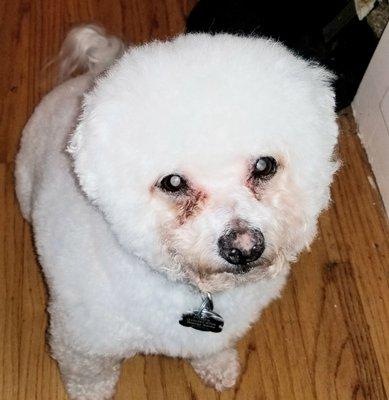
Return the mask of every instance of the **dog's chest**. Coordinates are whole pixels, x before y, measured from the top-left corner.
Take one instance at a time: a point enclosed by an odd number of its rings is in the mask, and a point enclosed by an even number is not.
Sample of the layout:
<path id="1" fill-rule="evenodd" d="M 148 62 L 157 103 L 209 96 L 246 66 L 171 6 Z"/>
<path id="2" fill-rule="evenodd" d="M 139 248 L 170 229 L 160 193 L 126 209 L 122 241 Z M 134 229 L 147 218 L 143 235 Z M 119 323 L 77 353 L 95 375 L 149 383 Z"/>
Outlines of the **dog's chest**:
<path id="1" fill-rule="evenodd" d="M 213 296 L 214 310 L 224 318 L 224 326 L 222 332 L 217 333 L 200 331 L 189 327 L 182 326 L 179 322 L 183 314 L 194 311 L 200 306 L 202 299 L 200 294 L 186 285 L 170 282 L 156 273 L 141 268 L 130 274 L 116 274 L 111 277 L 110 288 L 115 290 L 106 297 L 109 301 L 105 310 L 94 315 L 96 319 L 93 324 L 100 331 L 99 338 L 95 343 L 105 351 L 124 354 L 136 352 L 165 354 L 167 355 L 185 357 L 205 355 L 223 349 L 245 333 L 250 325 L 257 319 L 261 309 L 267 305 L 271 299 L 277 296 L 285 280 L 285 275 L 268 282 L 260 282 L 231 290 Z M 107 326 L 107 316 L 109 316 L 109 326 Z"/>

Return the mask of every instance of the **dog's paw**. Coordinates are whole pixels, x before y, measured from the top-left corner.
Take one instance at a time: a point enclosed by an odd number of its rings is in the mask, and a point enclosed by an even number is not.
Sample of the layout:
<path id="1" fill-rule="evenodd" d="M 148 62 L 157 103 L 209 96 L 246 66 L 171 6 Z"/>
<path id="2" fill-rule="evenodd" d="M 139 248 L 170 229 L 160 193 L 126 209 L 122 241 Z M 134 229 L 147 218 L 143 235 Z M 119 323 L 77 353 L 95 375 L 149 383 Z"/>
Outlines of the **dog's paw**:
<path id="1" fill-rule="evenodd" d="M 119 377 L 120 369 L 120 364 L 114 366 L 111 368 L 107 368 L 94 376 L 90 376 L 88 370 L 84 374 L 80 372 L 77 376 L 63 376 L 65 385 L 70 399 L 75 400 L 109 400 L 113 399 L 116 384 Z"/>
<path id="2" fill-rule="evenodd" d="M 215 388 L 216 390 L 221 391 L 233 387 L 235 384 L 240 371 L 240 366 L 236 349 L 229 349 L 207 357 L 195 359 L 191 361 L 193 367 L 196 372 L 203 380 L 206 384 Z"/>

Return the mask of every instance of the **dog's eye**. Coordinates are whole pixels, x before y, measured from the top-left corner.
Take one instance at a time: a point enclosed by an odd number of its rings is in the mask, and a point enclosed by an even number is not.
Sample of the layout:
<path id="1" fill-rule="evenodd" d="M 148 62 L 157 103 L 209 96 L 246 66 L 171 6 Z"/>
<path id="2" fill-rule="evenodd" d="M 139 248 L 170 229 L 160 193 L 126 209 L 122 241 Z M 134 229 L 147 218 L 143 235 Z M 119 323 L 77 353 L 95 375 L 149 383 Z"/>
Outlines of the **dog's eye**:
<path id="1" fill-rule="evenodd" d="M 255 163 L 253 173 L 254 178 L 265 179 L 263 180 L 269 179 L 276 173 L 277 169 L 277 164 L 276 160 L 272 157 L 268 156 L 270 157 L 265 156 L 267 157 L 262 157 L 258 159 Z"/>
<path id="2" fill-rule="evenodd" d="M 185 179 L 179 175 L 175 174 L 165 176 L 161 181 L 160 184 L 161 189 L 167 192 L 173 192 L 171 193 L 180 192 L 185 192 L 188 187 L 187 183 Z"/>

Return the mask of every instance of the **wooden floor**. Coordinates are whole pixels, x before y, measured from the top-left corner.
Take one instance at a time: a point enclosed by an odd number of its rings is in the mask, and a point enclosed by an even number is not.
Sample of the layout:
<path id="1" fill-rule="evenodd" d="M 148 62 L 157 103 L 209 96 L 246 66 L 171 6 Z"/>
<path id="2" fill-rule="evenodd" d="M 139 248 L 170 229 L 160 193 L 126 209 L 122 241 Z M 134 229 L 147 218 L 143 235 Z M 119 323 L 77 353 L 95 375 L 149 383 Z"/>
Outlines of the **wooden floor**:
<path id="1" fill-rule="evenodd" d="M 203 386 L 188 364 L 182 361 L 160 357 L 137 357 L 126 362 L 119 384 L 116 399 L 180 400 L 227 399 L 251 400 L 328 399 L 386 399 L 389 392 L 389 240 L 387 224 L 371 172 L 350 116 L 342 116 L 339 121 L 341 130 L 339 152 L 344 164 L 333 185 L 333 205 L 320 218 L 320 233 L 310 252 L 304 254 L 294 268 L 282 298 L 271 305 L 264 313 L 261 319 L 239 345 L 243 373 L 235 389 L 219 394 Z M 20 215 L 13 188 L 13 162 L 22 128 L 38 101 L 55 84 L 55 71 L 43 67 L 57 52 L 65 33 L 72 24 L 89 20 L 99 21 L 111 31 L 134 43 L 172 36 L 183 31 L 185 17 L 193 4 L 191 0 L 2 0 L 0 4 L 0 82 L 1 125 L 0 134 L 0 400 L 57 400 L 66 398 L 55 362 L 50 359 L 45 342 L 46 316 L 45 312 L 46 292 L 32 246 L 30 229 Z"/>

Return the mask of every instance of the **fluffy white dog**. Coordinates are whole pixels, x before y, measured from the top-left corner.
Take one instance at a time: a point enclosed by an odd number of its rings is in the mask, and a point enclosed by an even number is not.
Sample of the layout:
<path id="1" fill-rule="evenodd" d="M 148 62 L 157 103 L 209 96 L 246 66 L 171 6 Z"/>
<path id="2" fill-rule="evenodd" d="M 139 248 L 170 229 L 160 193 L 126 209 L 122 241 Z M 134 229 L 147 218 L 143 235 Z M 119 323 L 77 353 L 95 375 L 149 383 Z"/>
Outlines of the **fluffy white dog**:
<path id="1" fill-rule="evenodd" d="M 16 164 L 17 192 L 24 217 L 32 223 L 38 255 L 50 290 L 50 340 L 53 356 L 57 359 L 70 399 L 106 399 L 112 397 L 119 374 L 121 360 L 137 353 L 162 354 L 189 359 L 197 373 L 209 384 L 220 390 L 234 385 L 240 368 L 234 344 L 258 318 L 262 309 L 279 294 L 288 274 L 289 264 L 314 239 L 318 215 L 329 202 L 329 186 L 338 164 L 332 159 L 338 131 L 335 119 L 331 74 L 319 66 L 297 57 L 279 43 L 261 38 L 201 34 L 180 36 L 169 42 L 156 42 L 122 51 L 122 43 L 93 25 L 73 29 L 62 49 L 64 74 L 86 66 L 88 73 L 66 81 L 42 100 L 25 128 Z"/>

